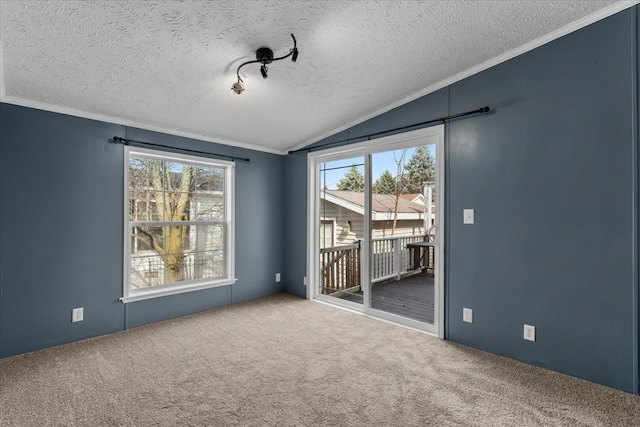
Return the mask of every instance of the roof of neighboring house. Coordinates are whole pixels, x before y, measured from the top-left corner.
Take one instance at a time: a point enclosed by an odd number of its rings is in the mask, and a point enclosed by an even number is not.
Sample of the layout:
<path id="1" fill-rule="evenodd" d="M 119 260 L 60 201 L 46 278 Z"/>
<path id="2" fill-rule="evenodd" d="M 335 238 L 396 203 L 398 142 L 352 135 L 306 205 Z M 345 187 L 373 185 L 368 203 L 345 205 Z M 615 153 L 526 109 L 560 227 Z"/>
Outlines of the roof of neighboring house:
<path id="1" fill-rule="evenodd" d="M 333 190 L 325 190 L 321 192 L 321 197 L 327 200 L 338 204 L 348 209 L 355 210 L 354 207 L 360 208 L 356 211 L 362 211 L 364 208 L 364 192 L 357 192 Z M 395 195 L 377 194 L 372 194 L 372 208 L 375 213 L 390 213 L 394 212 L 396 199 Z M 425 207 L 421 204 L 413 202 L 402 197 L 399 197 L 397 211 L 400 214 L 420 214 L 424 213 Z M 347 203 L 340 203 L 342 201 Z"/>
<path id="2" fill-rule="evenodd" d="M 421 193 L 411 193 L 409 194 L 401 194 L 399 197 L 406 200 L 423 205 L 425 204 L 424 201 L 424 195 Z"/>
<path id="3" fill-rule="evenodd" d="M 420 193 L 412 193 L 408 194 L 400 194 L 400 197 L 407 200 L 413 200 L 422 194 Z"/>

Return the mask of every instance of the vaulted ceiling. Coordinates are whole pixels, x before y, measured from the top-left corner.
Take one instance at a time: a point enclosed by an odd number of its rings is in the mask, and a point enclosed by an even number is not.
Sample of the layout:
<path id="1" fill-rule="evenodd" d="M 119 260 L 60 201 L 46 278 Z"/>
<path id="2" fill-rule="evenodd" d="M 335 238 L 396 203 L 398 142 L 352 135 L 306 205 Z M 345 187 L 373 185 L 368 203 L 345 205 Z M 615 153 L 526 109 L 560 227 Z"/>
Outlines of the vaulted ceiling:
<path id="1" fill-rule="evenodd" d="M 21 1 L 3 0 L 0 4 L 0 28 L 2 101 L 278 153 L 318 140 L 389 109 L 637 3 L 609 1 L 240 1 Z M 276 57 L 290 53 L 292 32 L 298 41 L 299 57 L 296 63 L 286 60 L 270 63 L 268 80 L 261 77 L 258 64 L 247 65 L 241 72 L 246 90 L 239 96 L 230 89 L 236 78 L 236 69 L 241 63 L 255 59 L 255 51 L 261 47 L 271 47 Z"/>

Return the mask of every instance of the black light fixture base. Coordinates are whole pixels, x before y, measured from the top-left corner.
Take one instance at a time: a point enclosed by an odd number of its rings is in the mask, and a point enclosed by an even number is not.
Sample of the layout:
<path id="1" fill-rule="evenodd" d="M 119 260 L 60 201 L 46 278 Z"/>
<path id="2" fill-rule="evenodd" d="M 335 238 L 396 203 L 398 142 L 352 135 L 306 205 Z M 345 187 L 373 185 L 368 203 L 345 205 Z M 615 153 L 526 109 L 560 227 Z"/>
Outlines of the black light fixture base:
<path id="1" fill-rule="evenodd" d="M 256 52 L 256 59 L 264 64 L 268 64 L 272 62 L 274 56 L 273 52 L 270 48 L 262 47 L 263 48 L 259 48 Z"/>
<path id="2" fill-rule="evenodd" d="M 278 57 L 274 57 L 274 53 L 270 48 L 262 47 L 256 50 L 256 60 L 253 60 L 242 63 L 237 69 L 236 73 L 237 77 L 237 81 L 232 85 L 231 89 L 237 94 L 243 93 L 244 89 L 243 81 L 240 75 L 240 70 L 245 66 L 249 64 L 260 63 L 261 65 L 260 70 L 261 74 L 264 79 L 268 78 L 268 69 L 267 64 L 271 64 L 272 62 L 282 60 L 291 57 L 292 61 L 296 62 L 298 55 L 297 41 L 292 33 L 291 35 L 293 42 L 293 47 L 288 54 Z"/>

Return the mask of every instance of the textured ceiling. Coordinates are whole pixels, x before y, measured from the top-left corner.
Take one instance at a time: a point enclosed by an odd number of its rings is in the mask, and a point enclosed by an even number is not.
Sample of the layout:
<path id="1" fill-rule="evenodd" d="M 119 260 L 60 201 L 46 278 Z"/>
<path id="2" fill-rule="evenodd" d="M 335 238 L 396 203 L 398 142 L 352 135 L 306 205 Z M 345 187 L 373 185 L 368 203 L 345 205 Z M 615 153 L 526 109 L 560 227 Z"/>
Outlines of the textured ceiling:
<path id="1" fill-rule="evenodd" d="M 122 123 L 276 152 L 309 143 L 410 99 L 460 74 L 597 12 L 599 17 L 633 4 L 610 1 L 219 1 L 1 1 L 0 6 L 0 36 L 3 78 L 3 101 L 110 120 Z M 297 37 L 300 54 L 296 64 L 288 60 L 271 63 L 268 80 L 262 80 L 256 63 L 242 69 L 246 90 L 241 96 L 230 91 L 238 64 L 255 58 L 255 49 L 264 46 L 272 48 L 276 56 L 284 55 L 292 48 L 290 33 Z"/>

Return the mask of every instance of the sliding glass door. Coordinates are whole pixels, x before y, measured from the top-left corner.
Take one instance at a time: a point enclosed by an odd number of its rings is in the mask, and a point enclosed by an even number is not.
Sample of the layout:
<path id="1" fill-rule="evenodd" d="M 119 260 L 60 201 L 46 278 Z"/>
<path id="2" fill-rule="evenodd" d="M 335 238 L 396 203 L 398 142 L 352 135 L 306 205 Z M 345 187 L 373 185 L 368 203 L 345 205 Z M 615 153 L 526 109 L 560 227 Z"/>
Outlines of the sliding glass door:
<path id="1" fill-rule="evenodd" d="M 444 126 L 438 126 L 309 155 L 310 212 L 309 223 L 309 259 L 310 297 L 361 311 L 367 314 L 428 331 L 443 336 L 443 250 L 442 246 L 443 166 L 442 157 L 444 138 Z"/>
<path id="2" fill-rule="evenodd" d="M 360 305 L 363 303 L 363 292 L 361 270 L 362 243 L 364 236 L 364 214 L 353 206 L 364 206 L 364 156 L 337 159 L 319 163 L 318 214 L 315 220 L 318 230 L 317 250 L 319 251 L 319 279 L 317 283 L 317 293 L 321 295 Z"/>
<path id="3" fill-rule="evenodd" d="M 436 143 L 372 153 L 371 155 L 370 218 L 371 222 L 370 239 L 371 260 L 370 265 L 370 307 L 376 310 L 433 325 L 435 313 L 435 281 L 436 269 L 435 262 L 437 221 L 434 194 L 436 183 Z"/>

